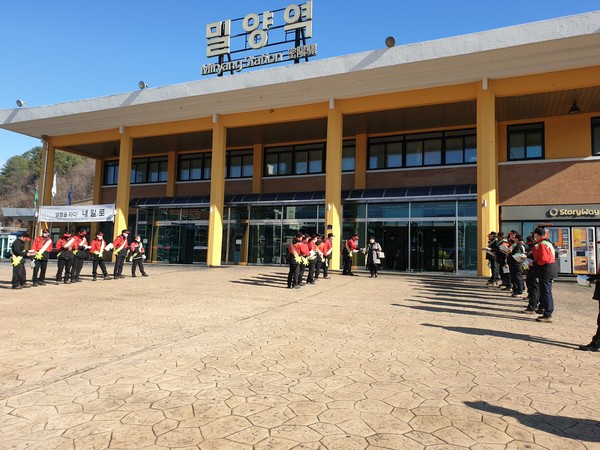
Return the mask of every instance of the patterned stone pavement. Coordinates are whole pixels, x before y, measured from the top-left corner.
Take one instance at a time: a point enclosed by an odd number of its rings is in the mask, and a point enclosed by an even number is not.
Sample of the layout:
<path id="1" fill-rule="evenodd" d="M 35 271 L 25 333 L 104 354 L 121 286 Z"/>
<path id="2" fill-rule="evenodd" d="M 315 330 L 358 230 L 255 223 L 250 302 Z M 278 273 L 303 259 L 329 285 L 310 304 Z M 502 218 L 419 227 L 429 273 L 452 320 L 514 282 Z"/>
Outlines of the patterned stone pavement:
<path id="1" fill-rule="evenodd" d="M 597 307 L 589 291 L 571 282 L 555 282 L 556 323 L 538 324 L 533 317 L 519 313 L 526 303 L 475 280 L 453 276 L 393 275 L 346 277 L 338 275 L 298 290 L 285 289 L 285 269 L 269 267 L 233 267 L 214 269 L 194 267 L 148 266 L 149 277 L 14 290 L 9 289 L 10 264 L 0 264 L 0 449 L 461 449 L 600 449 L 600 354 L 576 351 L 576 344 L 587 343 L 594 330 Z"/>

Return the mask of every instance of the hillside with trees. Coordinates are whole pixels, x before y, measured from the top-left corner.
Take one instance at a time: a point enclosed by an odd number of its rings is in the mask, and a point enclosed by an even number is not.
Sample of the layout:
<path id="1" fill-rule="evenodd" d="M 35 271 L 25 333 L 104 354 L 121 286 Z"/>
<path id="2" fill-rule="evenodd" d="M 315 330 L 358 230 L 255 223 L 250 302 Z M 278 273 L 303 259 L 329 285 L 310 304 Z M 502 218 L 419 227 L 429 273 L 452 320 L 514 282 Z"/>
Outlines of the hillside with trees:
<path id="1" fill-rule="evenodd" d="M 40 177 L 41 170 L 42 146 L 37 146 L 20 155 L 11 157 L 0 170 L 0 208 L 6 207 L 19 208 L 33 208 L 36 186 L 39 187 L 40 199 L 42 189 Z M 72 185 L 72 203 L 88 200 L 92 198 L 95 168 L 95 161 L 76 155 L 57 150 L 55 154 L 54 168 L 56 173 L 56 195 L 53 200 L 54 205 L 66 205 L 69 190 Z M 0 210 L 0 221 L 5 227 L 19 225 L 11 222 L 3 217 Z M 53 178 L 49 177 L 48 182 L 52 184 Z"/>

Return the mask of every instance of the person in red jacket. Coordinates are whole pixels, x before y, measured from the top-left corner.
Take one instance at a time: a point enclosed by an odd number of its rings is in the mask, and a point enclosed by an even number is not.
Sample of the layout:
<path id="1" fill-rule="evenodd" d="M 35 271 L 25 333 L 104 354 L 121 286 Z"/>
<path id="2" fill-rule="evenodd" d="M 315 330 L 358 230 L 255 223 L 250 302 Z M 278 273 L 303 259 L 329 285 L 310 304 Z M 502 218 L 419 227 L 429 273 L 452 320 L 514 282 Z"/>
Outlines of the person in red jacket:
<path id="1" fill-rule="evenodd" d="M 533 268 L 539 280 L 540 304 L 538 312 L 543 314 L 537 318 L 535 321 L 549 323 L 553 322 L 554 302 L 552 291 L 552 284 L 553 280 L 557 275 L 557 268 L 555 260 L 555 250 L 551 242 L 546 239 L 546 230 L 542 227 L 536 227 L 533 233 L 535 243 L 532 252 L 534 260 L 534 264 Z"/>
<path id="2" fill-rule="evenodd" d="M 77 245 L 77 249 L 73 251 L 74 255 L 72 269 L 72 273 L 71 280 L 73 283 L 80 282 L 80 273 L 83 267 L 84 262 L 87 258 L 89 249 L 90 247 L 87 241 L 87 231 L 83 228 L 81 228 L 78 233 L 75 237 Z"/>
<path id="3" fill-rule="evenodd" d="M 358 234 L 354 233 L 351 238 L 347 240 L 342 252 L 343 256 L 343 270 L 342 275 L 348 275 L 352 276 L 356 275 L 352 272 L 352 255 L 358 252 L 358 245 L 359 239 Z"/>
<path id="4" fill-rule="evenodd" d="M 97 281 L 97 269 L 99 265 L 103 274 L 104 280 L 110 280 L 104 261 L 104 253 L 111 244 L 107 245 L 104 240 L 102 232 L 98 232 L 95 239 L 91 242 L 90 251 L 92 258 L 92 269 L 93 281 Z"/>
<path id="5" fill-rule="evenodd" d="M 327 238 L 323 243 L 322 251 L 324 255 L 323 259 L 324 259 L 322 266 L 323 272 L 323 278 L 325 279 L 330 278 L 328 274 L 329 267 L 331 262 L 333 249 L 333 238 L 335 237 L 333 233 L 328 233 Z"/>
<path id="6" fill-rule="evenodd" d="M 290 289 L 295 289 L 300 288 L 299 279 L 301 260 L 299 252 L 299 244 L 302 239 L 302 233 L 297 233 L 294 240 L 288 244 L 288 249 L 287 260 L 289 267 L 287 282 L 287 287 Z"/>
<path id="7" fill-rule="evenodd" d="M 32 280 L 32 286 L 35 287 L 46 284 L 45 278 L 49 256 L 53 248 L 53 243 L 50 237 L 49 230 L 44 228 L 41 235 L 34 240 L 30 250 L 35 252 L 33 259 L 34 265 Z"/>
<path id="8" fill-rule="evenodd" d="M 132 267 L 132 277 L 136 277 L 136 268 L 140 268 L 139 269 L 143 277 L 148 277 L 144 269 L 143 262 L 146 258 L 145 251 L 140 235 L 135 235 L 134 239 L 129 248 L 129 256 L 133 264 Z"/>
<path id="9" fill-rule="evenodd" d="M 59 284 L 62 278 L 65 284 L 71 284 L 71 274 L 74 255 L 73 251 L 78 249 L 78 245 L 74 236 L 72 236 L 70 230 L 65 230 L 63 234 L 56 243 L 56 250 L 58 250 L 57 263 L 58 269 L 56 275 L 56 282 Z M 64 271 L 64 280 L 63 277 L 63 269 Z"/>
<path id="10" fill-rule="evenodd" d="M 115 256 L 115 262 L 113 274 L 114 279 L 124 278 L 124 275 L 122 275 L 123 268 L 129 246 L 128 240 L 129 230 L 125 229 L 120 235 L 116 237 L 112 244 L 113 246 L 113 253 Z"/>
<path id="11" fill-rule="evenodd" d="M 300 272 L 298 280 L 298 285 L 302 285 L 302 280 L 305 270 L 308 266 L 308 257 L 310 253 L 307 236 L 303 234 L 301 242 L 297 246 L 299 255 L 301 256 L 302 260 L 300 267 Z"/>

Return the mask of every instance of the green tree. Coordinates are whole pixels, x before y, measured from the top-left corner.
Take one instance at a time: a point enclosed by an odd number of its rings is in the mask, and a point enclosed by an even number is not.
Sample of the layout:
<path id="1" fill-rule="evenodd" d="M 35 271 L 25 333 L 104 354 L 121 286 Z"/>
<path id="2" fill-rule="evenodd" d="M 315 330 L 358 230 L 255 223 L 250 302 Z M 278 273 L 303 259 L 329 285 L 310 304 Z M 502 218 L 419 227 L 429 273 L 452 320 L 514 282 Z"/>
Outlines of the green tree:
<path id="1" fill-rule="evenodd" d="M 83 162 L 85 158 L 58 150 L 55 152 L 54 167 L 55 171 L 62 175 L 69 174 L 73 169 L 76 166 Z M 42 148 L 41 146 L 36 146 L 23 154 L 23 157 L 29 160 L 30 164 L 30 169 L 34 175 L 35 179 L 39 179 L 41 174 Z"/>

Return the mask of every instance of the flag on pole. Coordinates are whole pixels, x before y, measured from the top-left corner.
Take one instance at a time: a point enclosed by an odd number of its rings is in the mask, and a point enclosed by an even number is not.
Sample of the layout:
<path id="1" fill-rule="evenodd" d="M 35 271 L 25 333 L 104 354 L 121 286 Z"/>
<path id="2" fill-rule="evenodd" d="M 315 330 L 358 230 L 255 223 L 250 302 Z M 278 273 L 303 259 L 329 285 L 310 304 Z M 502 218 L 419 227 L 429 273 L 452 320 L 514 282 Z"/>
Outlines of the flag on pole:
<path id="1" fill-rule="evenodd" d="M 69 188 L 67 199 L 67 205 L 69 205 L 70 206 L 72 202 L 72 182 Z"/>
<path id="2" fill-rule="evenodd" d="M 52 197 L 55 197 L 57 193 L 56 182 L 57 174 L 55 171 L 54 175 L 52 189 L 51 191 Z"/>
<path id="3" fill-rule="evenodd" d="M 34 209 L 37 209 L 38 201 L 39 197 L 38 186 L 36 185 L 34 197 Z"/>

